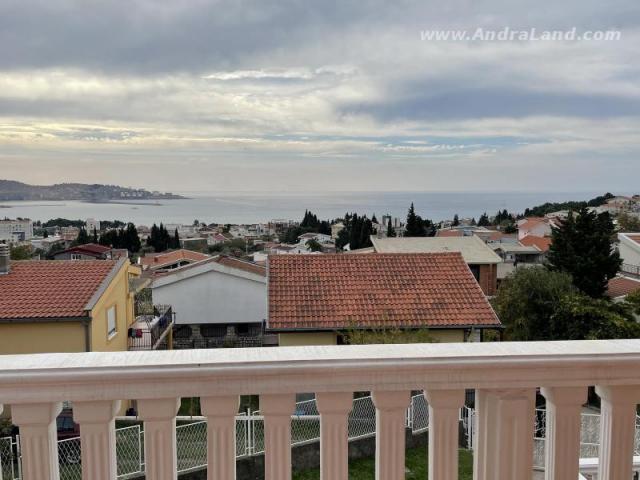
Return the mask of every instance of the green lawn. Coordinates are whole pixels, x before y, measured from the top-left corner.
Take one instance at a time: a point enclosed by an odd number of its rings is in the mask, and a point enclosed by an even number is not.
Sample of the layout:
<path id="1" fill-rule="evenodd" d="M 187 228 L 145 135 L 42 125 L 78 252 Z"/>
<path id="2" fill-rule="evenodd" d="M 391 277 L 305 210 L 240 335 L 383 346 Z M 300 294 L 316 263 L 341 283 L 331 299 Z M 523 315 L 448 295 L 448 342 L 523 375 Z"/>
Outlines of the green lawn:
<path id="1" fill-rule="evenodd" d="M 425 448 L 407 449 L 406 466 L 407 470 L 406 479 L 419 479 L 423 480 L 427 478 L 427 453 Z M 374 475 L 375 463 L 374 459 L 362 459 L 351 461 L 349 465 L 349 480 L 369 480 L 374 479 Z M 473 468 L 472 452 L 465 450 L 460 450 L 459 469 L 459 480 L 471 480 Z M 316 480 L 320 478 L 319 473 L 319 469 L 314 469 L 301 472 L 294 473 L 293 480 Z"/>

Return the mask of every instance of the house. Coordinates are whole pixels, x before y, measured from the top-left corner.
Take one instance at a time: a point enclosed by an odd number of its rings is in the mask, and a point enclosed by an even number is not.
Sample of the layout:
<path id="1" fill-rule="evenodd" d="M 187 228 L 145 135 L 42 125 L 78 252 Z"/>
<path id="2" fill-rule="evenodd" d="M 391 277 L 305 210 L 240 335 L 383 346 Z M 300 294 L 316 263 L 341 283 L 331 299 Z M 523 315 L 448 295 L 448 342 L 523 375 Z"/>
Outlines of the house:
<path id="1" fill-rule="evenodd" d="M 47 237 L 33 237 L 30 242 L 33 249 L 36 250 L 41 250 L 47 253 L 52 247 L 54 245 L 62 242 L 62 238 L 58 235 L 51 235 Z"/>
<path id="2" fill-rule="evenodd" d="M 491 246 L 497 254 L 502 258 L 503 262 L 497 265 L 497 277 L 499 282 L 518 268 L 523 268 L 542 265 L 544 260 L 544 253 L 536 245 L 527 246 L 520 243 L 505 242 L 503 243 L 495 243 Z"/>
<path id="3" fill-rule="evenodd" d="M 476 333 L 486 329 L 499 330 L 502 326 L 459 251 L 444 253 L 404 253 L 355 255 L 331 254 L 314 256 L 308 255 L 272 255 L 268 261 L 268 314 L 265 331 L 279 335 L 279 346 L 310 345 L 333 345 L 341 343 L 344 334 L 353 329 L 396 328 L 406 330 L 427 329 L 437 342 L 459 342 L 477 338 Z"/>
<path id="4" fill-rule="evenodd" d="M 501 258 L 476 235 L 461 237 L 417 237 L 385 238 L 381 239 L 371 236 L 374 251 L 378 253 L 427 253 L 450 252 L 460 252 L 462 256 L 486 295 L 495 295 L 497 288 L 497 265 L 502 262 Z"/>
<path id="5" fill-rule="evenodd" d="M 517 223 L 518 231 L 518 239 L 519 241 L 529 235 L 533 235 L 539 237 L 551 236 L 552 230 L 554 224 L 553 219 L 537 217 L 531 217 L 519 220 Z"/>
<path id="6" fill-rule="evenodd" d="M 628 295 L 640 290 L 640 278 L 633 278 L 619 275 L 609 280 L 607 288 L 606 295 L 614 300 L 623 300 Z"/>
<path id="7" fill-rule="evenodd" d="M 623 268 L 632 269 L 632 268 L 639 269 L 640 267 L 640 233 L 618 233 L 618 239 L 619 243 L 618 248 L 623 264 Z"/>
<path id="8" fill-rule="evenodd" d="M 170 270 L 211 258 L 209 255 L 194 251 L 182 249 L 155 253 L 147 253 L 144 257 L 140 257 L 138 262 L 144 271 L 158 272 L 162 272 Z"/>
<path id="9" fill-rule="evenodd" d="M 330 235 L 319 233 L 310 232 L 302 234 L 298 238 L 298 242 L 301 244 L 306 244 L 307 241 L 314 240 L 321 244 L 329 244 L 333 245 L 334 243 L 332 236 Z"/>
<path id="10" fill-rule="evenodd" d="M 108 246 L 105 246 L 93 243 L 88 243 L 90 244 L 79 245 L 57 252 L 54 256 L 54 260 L 85 260 L 98 259 L 103 260 L 112 258 L 112 248 Z"/>
<path id="11" fill-rule="evenodd" d="M 174 335 L 174 348 L 206 348 L 228 346 L 262 346 L 262 325 L 266 315 L 266 267 L 230 257 L 220 255 L 211 257 L 169 270 L 155 273 L 151 285 L 154 304 L 170 304 L 178 314 Z"/>
<path id="12" fill-rule="evenodd" d="M 85 227 L 87 232 L 90 234 L 94 232 L 94 231 L 99 232 L 101 229 L 101 223 L 93 218 L 88 218 L 85 223 Z"/>
<path id="13" fill-rule="evenodd" d="M 18 218 L 14 220 L 10 219 L 4 219 L 0 220 L 0 242 L 4 241 L 7 242 L 18 242 L 29 241 L 33 236 L 33 224 L 31 220 Z"/>
<path id="14" fill-rule="evenodd" d="M 0 354 L 101 351 L 127 351 L 127 330 L 134 320 L 133 292 L 130 288 L 130 279 L 137 277 L 140 272 L 125 257 L 119 260 L 33 261 L 9 262 L 5 245 L 0 245 L 0 255 L 7 261 L 0 276 Z"/>
<path id="15" fill-rule="evenodd" d="M 522 239 L 519 243 L 526 246 L 534 246 L 538 248 L 542 253 L 546 255 L 550 248 L 552 241 L 552 237 L 539 237 L 535 235 L 528 235 Z"/>
<path id="16" fill-rule="evenodd" d="M 334 240 L 338 238 L 340 231 L 342 231 L 345 227 L 344 223 L 340 222 L 331 225 L 331 238 Z"/>

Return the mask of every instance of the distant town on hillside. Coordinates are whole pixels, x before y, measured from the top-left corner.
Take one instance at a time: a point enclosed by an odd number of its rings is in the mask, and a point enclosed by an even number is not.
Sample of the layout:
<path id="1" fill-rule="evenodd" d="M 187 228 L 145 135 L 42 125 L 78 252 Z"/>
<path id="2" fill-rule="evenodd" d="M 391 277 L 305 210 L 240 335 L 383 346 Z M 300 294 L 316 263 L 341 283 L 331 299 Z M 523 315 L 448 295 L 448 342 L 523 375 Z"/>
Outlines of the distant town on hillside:
<path id="1" fill-rule="evenodd" d="M 150 191 L 143 189 L 130 188 L 112 185 L 71 183 L 64 183 L 45 186 L 39 185 L 31 185 L 16 181 L 0 179 L 0 201 L 35 201 L 39 200 L 56 201 L 67 201 L 76 200 L 97 203 L 124 200 L 180 199 L 185 197 L 168 192 Z"/>

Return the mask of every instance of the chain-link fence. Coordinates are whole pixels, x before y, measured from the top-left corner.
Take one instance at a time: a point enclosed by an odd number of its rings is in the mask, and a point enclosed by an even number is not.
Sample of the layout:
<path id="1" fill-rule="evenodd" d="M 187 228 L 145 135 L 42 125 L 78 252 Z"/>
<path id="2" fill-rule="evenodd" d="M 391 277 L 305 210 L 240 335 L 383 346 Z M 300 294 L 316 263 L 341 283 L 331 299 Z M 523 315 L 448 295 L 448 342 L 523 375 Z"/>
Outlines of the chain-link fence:
<path id="1" fill-rule="evenodd" d="M 0 438 L 0 479 L 5 480 L 16 480 L 20 478 L 20 464 L 17 453 L 19 448 L 16 440 L 10 437 Z"/>

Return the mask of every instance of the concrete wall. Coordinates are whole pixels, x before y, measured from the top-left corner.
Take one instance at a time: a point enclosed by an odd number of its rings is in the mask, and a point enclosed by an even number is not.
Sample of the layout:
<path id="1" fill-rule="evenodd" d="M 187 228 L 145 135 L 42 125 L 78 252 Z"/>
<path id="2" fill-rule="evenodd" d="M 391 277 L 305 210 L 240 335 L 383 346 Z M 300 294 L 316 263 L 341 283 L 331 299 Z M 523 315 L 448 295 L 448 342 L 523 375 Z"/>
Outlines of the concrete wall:
<path id="1" fill-rule="evenodd" d="M 247 323 L 261 323 L 266 317 L 267 293 L 266 284 L 261 282 L 216 271 L 210 271 L 190 277 L 181 279 L 169 284 L 153 287 L 153 304 L 171 304 L 176 314 L 176 324 L 190 324 L 213 323 L 224 324 Z"/>
<path id="2" fill-rule="evenodd" d="M 71 322 L 23 323 L 0 323 L 0 354 L 50 353 L 56 353 L 85 352 L 85 328 L 80 320 Z"/>
<path id="3" fill-rule="evenodd" d="M 293 346 L 316 345 L 336 345 L 338 336 L 336 332 L 310 332 L 308 333 L 283 333 L 279 334 L 279 346 Z"/>
<path id="4" fill-rule="evenodd" d="M 638 249 L 634 249 L 623 242 L 620 242 L 619 246 L 619 250 L 620 256 L 625 264 L 632 264 L 630 265 L 640 266 L 640 253 Z"/>
<path id="5" fill-rule="evenodd" d="M 118 273 L 95 306 L 92 311 L 91 334 L 91 351 L 126 351 L 128 347 L 127 335 L 129 326 L 134 322 L 134 300 L 129 288 L 129 276 L 130 266 L 125 264 Z M 112 338 L 108 339 L 107 311 L 112 306 L 116 306 L 116 316 L 117 332 Z"/>

